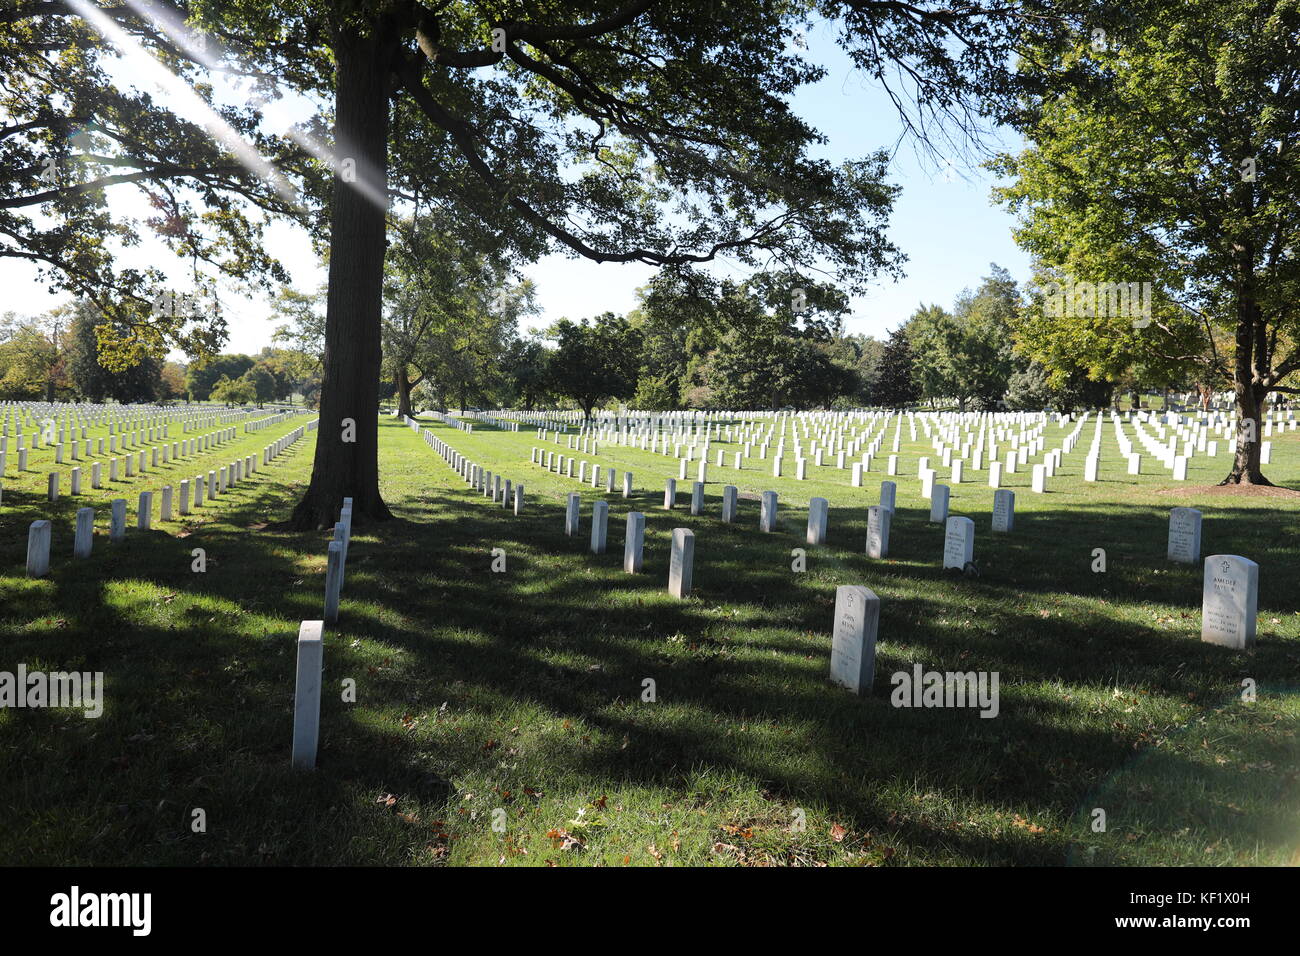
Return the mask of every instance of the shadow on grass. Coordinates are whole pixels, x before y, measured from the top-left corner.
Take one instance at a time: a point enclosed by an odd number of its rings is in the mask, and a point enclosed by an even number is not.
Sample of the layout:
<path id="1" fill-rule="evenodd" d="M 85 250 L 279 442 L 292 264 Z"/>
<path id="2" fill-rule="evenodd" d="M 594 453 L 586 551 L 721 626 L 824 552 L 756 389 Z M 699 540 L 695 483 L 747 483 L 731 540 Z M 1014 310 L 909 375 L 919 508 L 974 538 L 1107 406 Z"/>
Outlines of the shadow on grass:
<path id="1" fill-rule="evenodd" d="M 328 632 L 320 771 L 289 772 L 296 621 L 320 618 L 327 532 L 249 531 L 288 511 L 302 486 L 274 479 L 232 488 L 219 521 L 182 537 L 139 532 L 77 564 L 59 560 L 48 582 L 5 581 L 5 663 L 105 672 L 108 709 L 96 722 L 57 711 L 11 711 L 0 725 L 6 800 L 21 828 L 1 843 L 8 862 L 152 863 L 402 863 L 417 858 L 422 841 L 379 802 L 386 793 L 455 815 L 455 776 L 511 777 L 482 733 L 520 704 L 583 728 L 589 744 L 542 744 L 531 765 L 546 767 L 577 793 L 633 784 L 681 794 L 694 767 L 737 773 L 785 804 L 821 806 L 856 831 L 881 833 L 922 856 L 1020 865 L 1064 862 L 1074 842 L 1065 832 L 1018 840 L 898 807 L 901 792 L 948 794 L 975 809 L 1033 808 L 1063 818 L 1164 731 L 1140 716 L 1097 715 L 1090 699 L 1123 685 L 1176 708 L 1224 699 L 1245 675 L 1296 676 L 1298 645 L 1261 627 L 1261 642 L 1248 656 L 1199 643 L 1200 570 L 1164 562 L 1164 512 L 1135 506 L 1018 516 L 1014 535 L 993 537 L 977 515 L 979 579 L 941 573 L 942 530 L 918 509 L 898 512 L 888 562 L 860 555 L 867 509 L 833 508 L 828 546 L 802 544 L 803 511 L 782 511 L 778 533 L 759 534 L 755 505 L 730 526 L 719 523 L 716 497 L 700 518 L 654 508 L 662 496 L 611 500 L 609 551 L 588 554 L 589 504 L 579 537 L 564 536 L 559 502 L 536 496 L 519 519 L 479 495 L 444 487 L 459 480 L 421 444 L 430 487 L 391 503 L 396 520 L 357 529 L 349 555 L 342 621 Z M 1261 562 L 1261 616 L 1297 613 L 1295 514 L 1220 507 L 1205 525 L 1205 549 L 1242 553 Z M 827 681 L 834 585 L 865 582 L 884 598 L 873 694 L 855 698 Z M 973 710 L 894 708 L 888 676 L 920 662 L 928 669 L 996 671 L 1001 675 L 1000 715 L 989 721 Z M 695 593 L 682 603 L 666 598 L 668 530 L 677 525 L 697 531 Z M 623 513 L 638 507 L 648 515 L 644 574 L 621 573 Z M 1241 839 L 1276 832 L 1276 819 L 1234 817 Z M 436 750 L 411 727 L 428 714 L 443 728 Z M 1183 609 L 1174 629 L 1151 619 L 1152 605 Z M 343 704 L 336 690 L 345 678 L 357 681 L 358 705 Z M 790 572 L 793 547 L 808 548 L 809 573 Z M 1092 547 L 1108 548 L 1108 572 L 1091 572 Z M 208 573 L 191 571 L 194 546 L 210 556 Z M 507 572 L 492 572 L 492 548 L 506 550 Z M 209 832 L 192 832 L 193 809 L 205 810 Z M 640 702 L 646 678 L 656 682 L 658 703 Z M 0 556 L 14 565 L 12 520 Z M 55 521 L 70 526 L 72 507 Z"/>

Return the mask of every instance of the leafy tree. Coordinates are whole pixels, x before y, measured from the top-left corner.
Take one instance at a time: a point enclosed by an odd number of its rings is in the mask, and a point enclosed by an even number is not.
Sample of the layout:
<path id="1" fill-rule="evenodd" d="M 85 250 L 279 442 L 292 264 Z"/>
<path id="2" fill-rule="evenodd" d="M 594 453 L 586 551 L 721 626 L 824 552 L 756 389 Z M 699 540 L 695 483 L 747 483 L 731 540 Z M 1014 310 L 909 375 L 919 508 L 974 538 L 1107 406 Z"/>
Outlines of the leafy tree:
<path id="1" fill-rule="evenodd" d="M 504 361 L 505 381 L 501 405 L 505 407 L 522 407 L 529 411 L 547 399 L 551 377 L 549 365 L 552 354 L 538 338 L 531 336 L 514 339 L 507 350 Z"/>
<path id="2" fill-rule="evenodd" d="M 146 403 L 158 400 L 164 389 L 164 367 L 162 361 L 146 353 L 137 357 L 133 364 L 111 370 L 106 365 L 113 364 L 106 356 L 105 340 L 112 341 L 118 335 L 127 333 L 112 320 L 102 315 L 91 301 L 82 299 L 73 304 L 68 351 L 68 370 L 74 392 L 85 399 L 96 403 L 111 399 L 124 403 Z M 107 352 L 112 355 L 113 348 L 109 345 Z"/>
<path id="3" fill-rule="evenodd" d="M 588 421 L 594 408 L 607 400 L 629 398 L 635 393 L 641 341 L 640 334 L 626 319 L 606 311 L 592 319 L 575 322 L 565 319 L 558 320 L 547 333 L 558 344 L 549 364 L 551 391 L 576 401 Z"/>
<path id="4" fill-rule="evenodd" d="M 240 379 L 252 387 L 254 399 L 259 405 L 274 400 L 283 396 L 287 393 L 287 383 L 279 379 L 269 366 L 262 362 L 258 362 L 244 372 Z"/>
<path id="5" fill-rule="evenodd" d="M 217 382 L 223 377 L 233 380 L 238 379 L 256 363 L 249 355 L 237 354 L 221 354 L 192 363 L 186 371 L 186 390 L 194 401 L 217 400 L 211 393 Z"/>
<path id="6" fill-rule="evenodd" d="M 637 384 L 637 389 L 630 402 L 634 408 L 647 410 L 666 411 L 678 408 L 677 391 L 673 386 L 671 381 L 666 375 L 648 376 L 643 369 Z"/>
<path id="7" fill-rule="evenodd" d="M 872 398 L 874 404 L 894 408 L 903 408 L 916 402 L 922 393 L 914 377 L 914 359 L 905 324 L 891 332 L 884 348 L 879 367 L 879 375 Z"/>
<path id="8" fill-rule="evenodd" d="M 242 376 L 238 379 L 232 379 L 223 374 L 220 379 L 213 385 L 210 396 L 212 401 L 228 404 L 247 404 L 257 400 L 255 384 L 246 376 Z"/>
<path id="9" fill-rule="evenodd" d="M 677 408 L 691 375 L 692 359 L 700 358 L 715 346 L 719 287 L 717 280 L 705 272 L 682 267 L 669 267 L 660 271 L 644 286 L 637 290 L 638 305 L 628 317 L 631 324 L 641 332 L 643 346 L 639 379 L 646 384 L 647 396 L 654 396 L 654 405 L 644 404 L 638 399 L 633 400 L 638 408 Z"/>
<path id="10" fill-rule="evenodd" d="M 511 283 L 507 264 L 495 241 L 485 238 L 485 247 L 475 250 L 453 235 L 453 225 L 442 211 L 434 209 L 398 223 L 388 251 L 383 334 L 384 363 L 393 380 L 400 414 L 411 415 L 411 390 L 428 377 L 434 393 L 456 392 L 463 408 L 471 391 L 486 394 L 503 381 L 502 359 L 516 337 L 519 316 L 536 312 L 532 282 Z"/>
<path id="11" fill-rule="evenodd" d="M 1037 358 L 1050 366 L 1067 345 L 1092 365 L 1123 369 L 1140 361 L 1233 389 L 1240 418 L 1236 457 L 1223 483 L 1268 484 L 1260 468 L 1261 415 L 1269 392 L 1296 393 L 1289 382 L 1300 365 L 1300 261 L 1291 250 L 1300 224 L 1300 156 L 1292 146 L 1300 135 L 1300 110 L 1296 110 L 1300 8 L 1291 2 L 1194 0 L 1172 5 L 1144 0 L 1097 11 L 1105 42 L 1061 35 L 1037 42 L 1020 64 L 1035 89 L 1015 121 L 1029 145 L 1021 155 L 1001 157 L 996 169 L 1014 180 L 1001 196 L 1023 219 L 1016 237 L 1048 271 L 1084 282 L 1151 282 L 1153 305 L 1150 317 L 1119 309 L 1089 310 L 1055 330 L 1049 319 L 1020 333 Z"/>
<path id="12" fill-rule="evenodd" d="M 884 351 L 884 343 L 870 336 L 858 334 L 840 336 L 828 348 L 831 360 L 851 373 L 853 382 L 852 389 L 839 397 L 839 403 L 845 407 L 865 406 L 871 403 L 873 392 L 880 375 L 880 365 Z"/>
<path id="13" fill-rule="evenodd" d="M 60 308 L 40 316 L 20 317 L 10 311 L 0 321 L 0 346 L 4 370 L 0 380 L 0 392 L 12 398 L 54 401 L 59 391 L 67 389 L 71 383 L 68 374 L 65 339 L 69 320 L 68 309 Z"/>
<path id="14" fill-rule="evenodd" d="M 1012 322 L 1019 305 L 1016 284 L 1005 270 L 993 264 L 991 273 L 974 294 L 968 291 L 959 296 L 951 314 L 936 306 L 919 308 L 909 321 L 908 334 L 915 361 L 915 376 L 923 397 L 933 400 L 942 397 L 955 399 L 963 413 L 972 400 L 984 408 L 995 407 L 1002 399 L 1015 366 L 1013 355 Z"/>
<path id="15" fill-rule="evenodd" d="M 158 400 L 165 402 L 170 400 L 183 398 L 185 394 L 185 369 L 179 363 L 168 361 L 163 363 L 161 370 L 158 396 Z"/>

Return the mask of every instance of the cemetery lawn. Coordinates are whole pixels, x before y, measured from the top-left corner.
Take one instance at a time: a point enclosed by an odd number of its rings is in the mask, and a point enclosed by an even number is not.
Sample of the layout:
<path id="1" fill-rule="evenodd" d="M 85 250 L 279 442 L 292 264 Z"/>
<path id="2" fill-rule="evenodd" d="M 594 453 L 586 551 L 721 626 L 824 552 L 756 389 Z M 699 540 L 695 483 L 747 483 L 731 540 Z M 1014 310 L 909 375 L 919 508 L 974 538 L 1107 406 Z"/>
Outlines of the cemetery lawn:
<path id="1" fill-rule="evenodd" d="M 53 709 L 0 709 L 0 861 L 7 864 L 770 865 L 1280 865 L 1300 863 L 1300 507 L 1295 500 L 1196 493 L 1227 471 L 1228 459 L 1198 460 L 1182 493 L 1161 477 L 1127 481 L 1108 429 L 1102 482 L 1082 483 L 1082 449 L 1069 455 L 1046 495 L 1031 495 L 1026 473 L 1006 476 L 1017 495 L 1015 533 L 992 536 L 986 472 L 953 489 L 952 512 L 975 518 L 977 578 L 940 572 L 943 531 L 931 523 L 914 475 L 900 478 L 889 560 L 865 557 L 866 507 L 878 501 L 879 463 L 859 489 L 831 469 L 811 468 L 808 482 L 711 467 L 704 517 L 688 515 L 690 482 L 679 482 L 678 510 L 661 510 L 664 478 L 678 476 L 674 459 L 613 445 L 585 459 L 635 472 L 632 502 L 529 464 L 530 447 L 570 452 L 524 427 L 517 433 L 420 423 L 487 468 L 526 485 L 526 513 L 518 518 L 470 491 L 413 430 L 381 419 L 380 481 L 394 521 L 354 527 L 339 625 L 326 631 L 321 747 L 315 772 L 288 767 L 298 622 L 321 617 L 327 532 L 292 533 L 279 526 L 307 482 L 316 432 L 190 520 L 134 529 L 134 491 L 47 505 L 40 482 L 6 483 L 0 514 L 0 670 L 103 671 L 106 686 L 103 717 Z M 1167 509 L 1185 503 L 1204 511 L 1203 553 L 1240 553 L 1260 563 L 1258 644 L 1243 654 L 1200 642 L 1201 568 L 1165 561 Z M 882 598 L 874 692 L 860 699 L 827 681 L 836 585 L 866 584 Z M 920 663 L 926 670 L 999 672 L 1000 712 L 891 707 L 891 675 Z M 679 602 L 666 593 L 669 530 L 696 531 L 694 594 Z M 53 570 L 40 581 L 23 577 L 27 525 L 38 517 L 54 518 Z M 646 512 L 645 574 L 622 573 L 624 514 Z M 72 514 L 86 502 L 99 509 L 93 557 L 71 560 Z M 1300 434 L 1275 439 L 1273 480 L 1300 488 Z M 829 544 L 802 544 L 809 496 L 830 498 Z M 611 502 L 608 554 L 588 553 L 591 502 L 601 495 Z M 127 541 L 107 544 L 107 499 L 131 502 Z M 757 493 L 780 492 L 780 531 L 759 534 Z M 583 491 L 582 535 L 563 535 L 563 496 Z M 741 487 L 740 519 L 728 526 L 717 519 L 723 483 Z M 249 437 L 251 454 L 300 422 Z M 795 547 L 807 547 L 807 573 L 790 570 Z M 195 547 L 206 550 L 207 572 L 191 571 Z M 493 548 L 505 549 L 506 572 L 492 572 Z M 902 453 L 911 464 L 929 448 L 913 442 Z M 1106 571 L 1094 573 L 1095 548 L 1106 550 Z M 345 681 L 355 681 L 356 703 L 341 701 Z M 1241 700 L 1246 679 L 1256 682 L 1256 702 Z M 658 700 L 642 701 L 647 678 Z"/>

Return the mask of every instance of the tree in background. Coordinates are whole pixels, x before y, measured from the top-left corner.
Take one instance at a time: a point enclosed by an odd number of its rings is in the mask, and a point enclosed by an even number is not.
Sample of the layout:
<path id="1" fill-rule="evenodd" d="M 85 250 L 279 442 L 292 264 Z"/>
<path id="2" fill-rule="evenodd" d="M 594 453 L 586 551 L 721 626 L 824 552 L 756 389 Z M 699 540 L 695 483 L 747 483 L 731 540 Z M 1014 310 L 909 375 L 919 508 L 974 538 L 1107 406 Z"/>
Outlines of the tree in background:
<path id="1" fill-rule="evenodd" d="M 326 288 L 322 286 L 311 293 L 302 293 L 286 285 L 278 290 L 271 303 L 273 319 L 279 321 L 271 340 L 281 348 L 275 349 L 282 372 L 308 404 L 315 404 L 322 386 L 323 374 Z"/>
<path id="2" fill-rule="evenodd" d="M 167 361 L 162 364 L 160 379 L 160 385 L 158 395 L 158 400 L 164 402 L 185 398 L 185 367 L 176 362 Z"/>
<path id="3" fill-rule="evenodd" d="M 237 379 L 231 379 L 228 375 L 223 375 L 213 386 L 210 395 L 212 401 L 227 404 L 236 404 L 241 405 L 251 403 L 258 399 L 254 382 L 244 375 Z"/>
<path id="4" fill-rule="evenodd" d="M 302 395 L 305 402 L 311 404 L 320 387 L 320 357 L 294 349 L 269 346 L 263 348 L 258 354 L 258 364 L 265 367 L 276 379 L 281 388 L 276 397 L 292 402 L 295 393 Z"/>
<path id="5" fill-rule="evenodd" d="M 975 292 L 964 292 L 957 299 L 951 313 L 937 306 L 920 307 L 909 320 L 907 330 L 915 365 L 915 380 L 923 397 L 932 401 L 942 398 L 955 399 L 962 413 L 972 401 L 985 409 L 994 408 L 1003 398 L 1015 366 L 1012 339 L 1012 324 L 1019 307 L 1019 296 L 1016 284 L 1007 271 L 993 264 L 989 275 Z"/>
<path id="6" fill-rule="evenodd" d="M 871 404 L 874 391 L 880 375 L 880 364 L 883 358 L 885 344 L 871 336 L 859 334 L 838 336 L 826 347 L 831 360 L 850 373 L 851 389 L 836 398 L 835 405 L 842 408 L 859 407 Z"/>
<path id="7" fill-rule="evenodd" d="M 62 390 L 66 392 L 70 385 L 65 341 L 68 337 L 69 309 L 60 308 L 36 317 L 21 317 L 11 312 L 0 318 L 0 395 L 13 399 L 54 401 Z"/>
<path id="8" fill-rule="evenodd" d="M 921 397 L 920 389 L 914 378 L 914 359 L 905 325 L 891 332 L 884 348 L 879 367 L 879 375 L 873 395 L 873 404 L 893 408 L 904 408 L 914 403 Z"/>
<path id="9" fill-rule="evenodd" d="M 629 321 L 641 334 L 643 344 L 636 407 L 663 410 L 679 407 L 685 400 L 693 357 L 698 357 L 716 345 L 716 331 L 719 288 L 718 281 L 706 272 L 682 267 L 669 267 L 661 270 L 644 286 L 637 290 L 638 305 L 628 316 Z"/>
<path id="10" fill-rule="evenodd" d="M 590 420 L 594 407 L 608 400 L 631 398 L 636 389 L 641 343 L 640 333 L 626 319 L 607 311 L 590 320 L 574 321 L 561 318 L 548 329 L 547 335 L 557 343 L 549 364 L 550 388 L 556 394 L 570 398 L 583 410 L 585 419 Z"/>
<path id="11" fill-rule="evenodd" d="M 536 312 L 533 282 L 511 282 L 508 259 L 497 238 L 484 237 L 480 248 L 472 248 L 454 234 L 454 224 L 436 207 L 395 223 L 386 259 L 385 308 L 383 327 L 383 357 L 385 369 L 394 382 L 399 414 L 412 415 L 411 390 L 427 378 L 434 395 L 458 394 L 463 408 L 472 393 L 477 397 L 492 394 L 504 384 L 503 357 L 516 338 L 519 317 Z"/>
<path id="12" fill-rule="evenodd" d="M 260 405 L 284 396 L 287 392 L 287 384 L 279 379 L 274 373 L 269 366 L 262 362 L 257 362 L 241 376 L 240 381 L 246 383 L 251 386 L 255 401 Z"/>
<path id="13" fill-rule="evenodd" d="M 504 370 L 505 380 L 499 405 L 506 407 L 520 407 L 530 411 L 548 399 L 551 377 L 549 365 L 552 354 L 541 339 L 531 334 L 525 337 L 517 337 L 509 346 L 504 357 Z"/>
<path id="14" fill-rule="evenodd" d="M 111 399 L 124 403 L 145 403 L 157 401 L 164 391 L 163 363 L 151 355 L 139 356 L 134 364 L 114 370 L 107 369 L 103 341 L 104 326 L 113 325 L 113 320 L 107 319 L 91 301 L 83 299 L 71 304 L 71 327 L 69 335 L 68 368 L 73 389 L 84 401 L 101 402 Z M 126 332 L 121 329 L 107 331 L 110 339 Z"/>
<path id="15" fill-rule="evenodd" d="M 193 401 L 219 400 L 212 395 L 212 391 L 219 380 L 224 377 L 233 381 L 238 379 L 255 364 L 255 360 L 250 356 L 242 354 L 219 354 L 194 362 L 188 367 L 186 375 L 186 389 Z"/>

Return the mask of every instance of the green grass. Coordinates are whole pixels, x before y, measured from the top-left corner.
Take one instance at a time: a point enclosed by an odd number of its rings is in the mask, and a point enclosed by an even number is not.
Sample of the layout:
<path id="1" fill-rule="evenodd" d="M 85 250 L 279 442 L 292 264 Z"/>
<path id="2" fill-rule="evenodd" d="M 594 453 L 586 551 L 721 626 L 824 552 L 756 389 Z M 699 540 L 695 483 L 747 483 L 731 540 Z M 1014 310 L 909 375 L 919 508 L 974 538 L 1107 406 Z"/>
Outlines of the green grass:
<path id="1" fill-rule="evenodd" d="M 261 527 L 287 514 L 309 475 L 313 432 L 270 468 L 204 511 L 202 521 L 141 534 L 71 562 L 71 503 L 46 506 L 38 489 L 6 492 L 0 516 L 0 669 L 103 670 L 107 683 L 105 716 L 91 721 L 72 711 L 0 710 L 0 860 L 10 863 L 246 864 L 729 865 L 1283 864 L 1300 862 L 1300 602 L 1299 509 L 1289 500 L 1192 495 L 1191 488 L 1221 478 L 1229 459 L 1197 460 L 1180 494 L 1166 478 L 1125 476 L 1107 425 L 1101 482 L 1080 480 L 1090 427 L 1045 496 L 1029 493 L 1027 473 L 1006 477 L 1018 496 L 1015 534 L 991 536 L 984 472 L 953 489 L 952 512 L 976 518 L 978 579 L 941 573 L 942 528 L 931 524 L 913 471 L 922 443 L 906 445 L 889 561 L 864 557 L 866 506 L 877 501 L 880 462 L 860 490 L 848 487 L 848 473 L 809 467 L 809 481 L 770 478 L 770 461 L 740 473 L 711 466 L 705 516 L 688 515 L 689 481 L 673 513 L 661 510 L 664 479 L 678 475 L 674 459 L 604 444 L 597 462 L 636 474 L 634 500 L 612 494 L 608 554 L 587 553 L 592 489 L 528 463 L 530 446 L 565 447 L 477 425 L 474 434 L 424 423 L 478 463 L 526 485 L 527 513 L 518 518 L 470 491 L 413 431 L 381 421 L 381 484 L 395 520 L 354 529 L 340 624 L 327 632 L 320 766 L 311 774 L 288 769 L 297 623 L 320 616 L 327 534 Z M 1204 553 L 1239 552 L 1261 563 L 1259 643 L 1240 654 L 1199 642 L 1200 569 L 1164 561 L 1167 509 L 1193 503 L 1205 512 Z M 883 598 L 875 691 L 859 699 L 827 681 L 834 587 L 863 582 Z M 1000 672 L 1001 714 L 892 708 L 888 676 L 920 662 L 926 669 Z M 683 602 L 666 594 L 668 533 L 674 526 L 696 531 L 695 593 Z M 757 501 L 745 499 L 735 526 L 719 522 L 721 484 L 781 493 L 780 532 L 759 534 Z M 48 579 L 21 576 L 28 521 L 53 515 L 56 559 Z M 829 544 L 808 550 L 807 573 L 790 571 L 812 494 L 831 499 Z M 647 513 L 645 574 L 620 570 L 625 511 Z M 1300 484 L 1300 434 L 1275 438 L 1274 481 Z M 584 493 L 582 536 L 563 536 L 563 497 Z M 191 548 L 207 550 L 208 572 L 190 572 Z M 249 436 L 259 448 L 298 422 Z M 492 573 L 492 548 L 506 550 L 507 572 Z M 1241 701 L 1240 682 L 1257 681 L 1257 702 Z M 1096 547 L 1107 549 L 1107 571 L 1091 572 Z M 344 680 L 356 681 L 357 703 L 340 700 Z M 194 808 L 206 811 L 207 832 L 192 832 Z M 1106 832 L 1091 830 L 1094 808 L 1106 811 Z M 642 702 L 644 680 L 654 680 L 658 700 Z"/>

